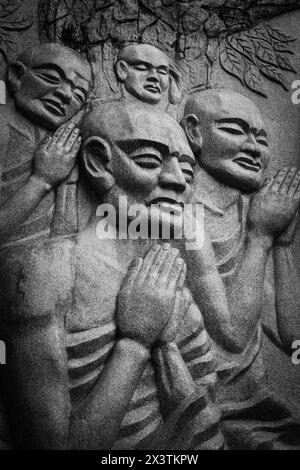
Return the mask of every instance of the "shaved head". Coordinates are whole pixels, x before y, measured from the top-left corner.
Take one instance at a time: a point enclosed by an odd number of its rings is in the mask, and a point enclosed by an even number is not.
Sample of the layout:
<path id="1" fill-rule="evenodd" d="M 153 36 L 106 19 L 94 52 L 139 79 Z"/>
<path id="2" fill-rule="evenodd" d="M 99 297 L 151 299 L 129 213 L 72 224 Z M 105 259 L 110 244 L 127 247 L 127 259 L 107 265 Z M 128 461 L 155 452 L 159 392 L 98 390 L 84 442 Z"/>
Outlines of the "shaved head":
<path id="1" fill-rule="evenodd" d="M 126 45 L 119 51 L 115 65 L 116 78 L 123 84 L 125 96 L 129 95 L 136 98 L 141 101 L 154 105 L 162 104 L 162 108 L 166 109 L 168 102 L 175 104 L 179 102 L 181 98 L 181 90 L 182 82 L 180 73 L 175 69 L 166 53 L 155 46 L 149 44 L 134 43 Z"/>
<path id="2" fill-rule="evenodd" d="M 58 43 L 43 43 L 26 50 L 19 55 L 16 61 L 9 65 L 7 76 L 7 81 L 15 101 L 18 111 L 34 122 L 50 130 L 54 130 L 77 114 L 83 106 L 87 99 L 91 84 L 92 78 L 91 68 L 87 60 L 75 51 Z"/>
<path id="3" fill-rule="evenodd" d="M 87 60 L 78 53 L 72 49 L 57 43 L 42 43 L 30 48 L 29 48 L 24 51 L 18 56 L 16 60 L 22 63 L 27 67 L 33 68 L 38 67 L 42 64 L 47 62 L 49 58 L 53 59 L 54 55 L 57 59 L 63 58 L 64 60 L 67 56 L 69 61 L 71 60 L 85 65 L 87 70 L 88 79 L 90 80 L 90 66 Z"/>
<path id="4" fill-rule="evenodd" d="M 157 61 L 158 64 L 162 64 L 169 65 L 170 60 L 166 54 L 162 50 L 155 46 L 148 44 L 135 43 L 129 44 L 124 46 L 118 53 L 117 60 L 135 60 L 141 56 L 145 58 L 145 60 L 149 59 Z"/>
<path id="5" fill-rule="evenodd" d="M 195 114 L 200 121 L 207 119 L 215 118 L 223 114 L 230 114 L 230 110 L 235 111 L 239 108 L 250 113 L 255 114 L 260 117 L 264 123 L 264 120 L 260 110 L 249 98 L 239 93 L 229 89 L 210 89 L 191 95 L 188 99 L 185 105 L 184 112 L 184 116 L 191 114 Z"/>
<path id="6" fill-rule="evenodd" d="M 186 102 L 182 124 L 188 137 L 191 146 L 198 158 L 198 162 L 206 171 L 226 185 L 235 187 L 243 191 L 251 192 L 257 190 L 262 183 L 265 171 L 270 157 L 268 145 L 268 138 L 266 125 L 262 115 L 255 103 L 245 96 L 232 90 L 220 89 L 218 90 L 208 90 L 191 95 Z"/>

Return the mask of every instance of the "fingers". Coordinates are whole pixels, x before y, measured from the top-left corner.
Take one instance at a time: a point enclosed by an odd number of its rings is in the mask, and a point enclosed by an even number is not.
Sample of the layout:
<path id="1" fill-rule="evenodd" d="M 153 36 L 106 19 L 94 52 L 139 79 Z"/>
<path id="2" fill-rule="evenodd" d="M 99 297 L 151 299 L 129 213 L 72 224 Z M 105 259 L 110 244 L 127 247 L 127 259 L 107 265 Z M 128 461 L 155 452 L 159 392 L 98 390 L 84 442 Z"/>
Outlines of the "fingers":
<path id="1" fill-rule="evenodd" d="M 287 170 L 286 175 L 279 189 L 279 193 L 284 194 L 288 194 L 288 193 L 291 183 L 293 180 L 297 171 L 297 169 L 295 168 L 289 168 L 291 169 Z"/>
<path id="2" fill-rule="evenodd" d="M 143 265 L 140 273 L 140 277 L 139 281 L 142 282 L 144 281 L 151 268 L 153 263 L 160 252 L 162 247 L 157 243 L 155 243 L 148 252 L 145 257 L 143 261 Z"/>
<path id="3" fill-rule="evenodd" d="M 52 137 L 52 142 L 55 143 L 57 142 L 65 130 L 68 126 L 66 124 L 62 124 L 54 133 Z M 69 123 L 69 126 L 71 126 L 71 123 Z"/>
<path id="4" fill-rule="evenodd" d="M 297 191 L 299 194 L 300 190 L 299 184 L 300 182 L 300 173 L 298 170 L 294 175 L 288 190 L 288 195 L 296 198 L 300 196 L 298 195 L 297 197 Z"/>
<path id="5" fill-rule="evenodd" d="M 77 139 L 79 139 L 79 130 L 78 128 L 74 128 L 71 133 L 67 136 L 65 143 L 65 148 L 66 152 L 72 151 L 71 150 L 76 142 L 77 142 Z"/>
<path id="6" fill-rule="evenodd" d="M 78 136 L 74 141 L 70 150 L 70 151 L 76 155 L 77 155 L 78 152 L 81 145 L 81 142 L 82 140 L 80 136 Z"/>
<path id="7" fill-rule="evenodd" d="M 177 257 L 174 261 L 168 277 L 168 281 L 167 286 L 168 290 L 173 291 L 177 290 L 181 291 L 183 288 L 185 282 L 186 274 L 186 265 L 181 257 Z"/>
<path id="8" fill-rule="evenodd" d="M 186 277 L 186 273 L 187 269 L 186 265 L 183 261 L 182 266 L 183 267 L 179 270 L 178 277 L 176 283 L 177 281 L 177 290 L 181 290 L 183 289 Z"/>
<path id="9" fill-rule="evenodd" d="M 280 170 L 279 170 L 275 176 L 273 182 L 273 183 L 270 188 L 270 190 L 274 192 L 278 192 L 286 177 L 288 172 L 288 168 L 284 168 Z"/>
<path id="10" fill-rule="evenodd" d="M 76 133 L 77 135 L 79 131 L 76 127 L 75 129 L 75 122 L 71 122 L 67 124 L 69 125 L 64 125 L 59 128 L 54 134 L 52 139 L 53 143 L 62 144 L 60 145 L 65 145 L 69 138 L 71 138 L 74 130 L 75 132 L 74 137 L 76 137 Z"/>
<path id="11" fill-rule="evenodd" d="M 158 251 L 157 255 L 153 261 L 153 262 L 144 279 L 145 281 L 150 282 L 153 286 L 157 283 L 157 279 L 160 273 L 161 275 L 162 273 L 164 268 L 164 264 L 165 260 L 169 257 L 171 248 L 169 244 L 167 243 L 163 243 L 165 244 L 161 245 Z"/>
<path id="12" fill-rule="evenodd" d="M 141 258 L 135 258 L 130 264 L 128 270 L 128 271 L 124 279 L 122 287 L 122 290 L 127 291 L 131 288 L 137 277 L 139 273 L 143 263 L 143 259 Z"/>
<path id="13" fill-rule="evenodd" d="M 169 287 L 173 286 L 172 282 L 175 279 L 171 276 L 177 275 L 177 271 L 181 269 L 183 262 L 179 257 L 179 251 L 175 248 L 171 248 L 169 245 L 165 258 L 161 264 L 160 269 L 158 272 L 158 277 L 157 282 L 159 286 L 164 287 L 168 286 Z"/>

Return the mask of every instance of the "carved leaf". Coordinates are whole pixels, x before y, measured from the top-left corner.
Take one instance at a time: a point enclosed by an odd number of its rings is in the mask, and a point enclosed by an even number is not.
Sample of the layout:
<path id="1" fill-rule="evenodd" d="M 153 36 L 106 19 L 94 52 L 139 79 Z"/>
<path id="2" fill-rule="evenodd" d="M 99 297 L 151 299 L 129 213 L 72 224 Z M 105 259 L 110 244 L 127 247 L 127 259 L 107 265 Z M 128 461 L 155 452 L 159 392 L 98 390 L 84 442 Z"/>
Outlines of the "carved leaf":
<path id="1" fill-rule="evenodd" d="M 254 64 L 246 59 L 245 64 L 244 81 L 248 88 L 264 96 L 267 96 L 265 92 L 261 83 L 261 79 L 260 72 L 257 66 L 257 65 Z"/>
<path id="2" fill-rule="evenodd" d="M 285 79 L 283 75 L 279 69 L 269 64 L 264 63 L 259 61 L 258 63 L 259 69 L 266 77 L 270 79 L 279 83 L 287 90 L 289 89 Z"/>
<path id="3" fill-rule="evenodd" d="M 256 56 L 261 60 L 264 62 L 277 66 L 277 63 L 276 56 L 271 44 L 266 41 L 258 40 L 256 41 L 255 42 L 255 46 Z"/>
<path id="4" fill-rule="evenodd" d="M 240 33 L 241 34 L 233 35 L 227 38 L 227 41 L 230 46 L 238 52 L 245 56 L 247 59 L 254 63 L 255 63 L 255 56 L 253 44 L 251 40 L 244 34 Z"/>
<path id="5" fill-rule="evenodd" d="M 26 16 L 21 14 L 20 10 L 22 5 L 19 1 L 10 2 L 1 0 L 0 3 L 0 29 L 7 31 L 18 31 L 26 29 L 32 25 L 34 20 L 32 16 Z"/>
<path id="6" fill-rule="evenodd" d="M 248 33 L 244 33 L 249 37 L 250 37 L 255 40 L 259 40 L 258 39 L 269 41 L 269 36 L 267 32 L 264 28 L 260 27 L 256 27 L 258 28 L 255 28 L 249 32 Z"/>
<path id="7" fill-rule="evenodd" d="M 222 66 L 226 71 L 239 79 L 243 83 L 244 83 L 243 79 L 244 75 L 244 58 L 236 50 L 230 47 L 226 42 L 222 44 L 220 52 L 220 62 Z"/>
<path id="8" fill-rule="evenodd" d="M 281 69 L 290 71 L 292 72 L 296 72 L 296 71 L 291 62 L 289 58 L 285 55 L 281 53 L 277 53 L 276 56 L 278 65 Z"/>
<path id="9" fill-rule="evenodd" d="M 266 24 L 265 26 L 270 36 L 277 41 L 286 42 L 292 42 L 296 40 L 293 38 L 291 38 L 291 36 L 281 31 L 274 26 L 270 24 Z"/>
<path id="10" fill-rule="evenodd" d="M 280 52 L 284 52 L 288 53 L 293 54 L 293 51 L 291 50 L 290 43 L 280 42 L 276 41 L 272 41 L 272 43 L 274 50 Z"/>

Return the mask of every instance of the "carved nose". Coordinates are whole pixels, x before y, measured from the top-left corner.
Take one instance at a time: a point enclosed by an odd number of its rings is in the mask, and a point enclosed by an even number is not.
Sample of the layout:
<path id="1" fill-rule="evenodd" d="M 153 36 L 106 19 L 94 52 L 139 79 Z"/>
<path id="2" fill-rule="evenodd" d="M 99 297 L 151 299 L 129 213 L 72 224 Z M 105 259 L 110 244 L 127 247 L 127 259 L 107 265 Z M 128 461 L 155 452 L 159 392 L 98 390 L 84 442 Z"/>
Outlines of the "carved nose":
<path id="1" fill-rule="evenodd" d="M 157 73 L 158 72 L 154 69 L 150 69 L 148 75 L 147 79 L 153 81 L 157 82 L 159 81 Z"/>
<path id="2" fill-rule="evenodd" d="M 162 173 L 161 172 L 159 183 L 161 187 L 170 189 L 180 193 L 184 192 L 186 188 L 186 182 L 177 159 L 178 158 L 174 158 L 174 160 L 170 162 Z"/>
<path id="3" fill-rule="evenodd" d="M 56 94 L 64 103 L 69 104 L 71 101 L 72 97 L 72 93 L 71 86 L 67 84 L 62 85 L 56 89 Z"/>
<path id="4" fill-rule="evenodd" d="M 261 154 L 261 152 L 254 136 L 249 136 L 243 147 L 243 151 L 251 156 L 256 159 L 260 158 Z"/>

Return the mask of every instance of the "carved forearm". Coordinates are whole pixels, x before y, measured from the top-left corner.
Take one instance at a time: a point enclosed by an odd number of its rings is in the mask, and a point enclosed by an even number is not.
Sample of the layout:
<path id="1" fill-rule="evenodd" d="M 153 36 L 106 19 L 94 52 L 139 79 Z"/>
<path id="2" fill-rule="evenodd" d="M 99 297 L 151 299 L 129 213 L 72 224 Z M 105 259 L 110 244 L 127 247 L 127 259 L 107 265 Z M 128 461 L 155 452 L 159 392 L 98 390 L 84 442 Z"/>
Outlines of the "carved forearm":
<path id="1" fill-rule="evenodd" d="M 33 175 L 32 175 L 22 187 L 9 199 L 4 202 L 0 207 L 0 240 L 3 241 L 27 219 L 38 205 L 50 189 L 51 191 L 51 187 L 41 179 Z"/>
<path id="2" fill-rule="evenodd" d="M 246 345 L 254 330 L 261 315 L 263 298 L 265 271 L 267 259 L 272 245 L 272 240 L 268 239 L 255 237 L 249 233 L 245 243 L 245 251 L 238 271 L 234 280 L 227 289 L 227 295 L 229 307 L 232 317 L 232 322 L 235 327 L 235 333 L 241 339 L 241 343 Z"/>
<path id="3" fill-rule="evenodd" d="M 275 281 L 276 303 L 277 321 L 280 338 L 288 353 L 292 352 L 292 344 L 294 340 L 300 339 L 300 282 L 294 261 L 291 247 L 275 245 L 274 250 L 274 271 Z"/>
<path id="4" fill-rule="evenodd" d="M 239 352 L 243 350 L 252 334 L 261 312 L 264 279 L 266 262 L 270 247 L 265 240 L 249 237 L 246 242 L 246 246 L 242 262 L 239 270 L 233 283 L 226 289 L 216 268 L 206 275 L 201 277 L 197 277 L 197 272 L 193 273 L 194 278 L 198 281 L 191 279 L 191 285 L 194 284 L 197 288 L 191 288 L 195 300 L 204 318 L 206 327 L 211 337 L 219 343 L 223 345 L 225 349 L 231 352 Z"/>
<path id="5" fill-rule="evenodd" d="M 195 391 L 195 384 L 186 364 L 183 359 L 179 350 L 175 342 L 162 344 L 153 351 L 153 357 L 157 372 L 158 384 L 163 403 L 168 412 L 170 412 L 192 393 Z"/>
<path id="6" fill-rule="evenodd" d="M 111 449 L 118 435 L 122 421 L 127 410 L 132 396 L 135 391 L 149 359 L 149 354 L 148 350 L 138 343 L 129 339 L 122 339 L 116 343 L 115 347 L 100 376 L 98 381 L 91 392 L 86 399 L 74 413 L 71 418 L 71 422 L 69 442 L 69 447 L 77 449 Z"/>
<path id="7" fill-rule="evenodd" d="M 68 384 L 67 358 L 61 333 L 62 325 L 59 320 L 44 316 L 45 317 L 27 319 L 19 323 L 15 322 L 6 327 L 1 326 L 1 333 L 7 348 L 7 362 L 2 371 L 1 384 L 6 412 L 9 420 L 14 448 L 47 449 L 65 449 L 67 445 L 70 408 Z"/>

